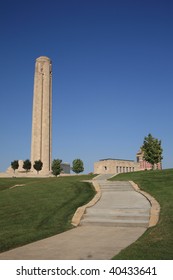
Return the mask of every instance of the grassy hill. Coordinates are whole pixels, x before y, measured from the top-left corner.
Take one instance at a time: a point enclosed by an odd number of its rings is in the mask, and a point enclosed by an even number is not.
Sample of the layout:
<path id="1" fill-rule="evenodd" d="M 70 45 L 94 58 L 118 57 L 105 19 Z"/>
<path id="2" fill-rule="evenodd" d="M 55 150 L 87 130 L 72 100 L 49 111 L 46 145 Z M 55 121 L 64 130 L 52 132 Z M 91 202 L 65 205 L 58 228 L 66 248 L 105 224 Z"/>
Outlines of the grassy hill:
<path id="1" fill-rule="evenodd" d="M 159 203 L 161 207 L 160 218 L 158 224 L 154 227 L 149 229 L 133 244 L 119 253 L 114 259 L 128 259 L 130 260 L 135 259 L 142 260 L 157 259 L 155 260 L 173 259 L 173 168 L 168 170 L 156 171 L 147 171 L 121 174 L 113 178 L 112 180 L 131 180 L 138 184 L 141 189 L 151 194 Z"/>
<path id="2" fill-rule="evenodd" d="M 91 200 L 95 193 L 89 183 L 83 182 L 80 180 L 91 179 L 91 176 L 78 176 L 55 178 L 12 178 L 0 179 L 0 252 L 7 250 L 59 233 L 72 228 L 71 219 L 76 209 L 80 206 Z M 161 207 L 159 223 L 154 227 L 147 230 L 136 242 L 120 252 L 114 259 L 140 259 L 156 259 L 160 260 L 167 259 L 173 259 L 173 169 L 160 171 L 149 171 L 120 174 L 111 180 L 131 180 L 138 184 L 141 189 L 149 193 L 157 199 Z M 11 187 L 24 184 L 24 186 Z"/>
<path id="3" fill-rule="evenodd" d="M 0 181 L 0 252 L 7 250 L 53 235 L 57 234 L 72 228 L 71 221 L 73 215 L 77 208 L 91 200 L 96 193 L 89 183 L 85 182 L 81 182 L 81 180 L 91 179 L 91 176 L 80 175 L 82 176 L 77 176 L 53 178 L 1 178 Z"/>

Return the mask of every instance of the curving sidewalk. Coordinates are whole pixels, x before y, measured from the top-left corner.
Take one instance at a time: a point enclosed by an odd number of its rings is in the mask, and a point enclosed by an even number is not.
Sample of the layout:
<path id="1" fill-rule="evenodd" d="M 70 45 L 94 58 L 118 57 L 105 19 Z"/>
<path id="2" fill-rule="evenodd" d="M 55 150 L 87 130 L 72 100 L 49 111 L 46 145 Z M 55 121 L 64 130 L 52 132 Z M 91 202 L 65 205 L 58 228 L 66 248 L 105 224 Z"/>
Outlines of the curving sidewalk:
<path id="1" fill-rule="evenodd" d="M 110 259 L 139 238 L 149 226 L 151 205 L 148 199 L 142 194 L 134 189 L 131 182 L 119 181 L 111 182 L 104 179 L 105 178 L 94 180 L 97 191 L 96 197 L 92 200 L 91 204 L 85 206 L 77 210 L 76 215 L 77 219 L 73 219 L 73 224 L 79 225 L 76 228 L 60 234 L 20 247 L 0 254 L 0 259 L 23 259 L 21 260 L 27 259 L 31 260 L 35 259 L 46 260 L 106 260 Z"/>

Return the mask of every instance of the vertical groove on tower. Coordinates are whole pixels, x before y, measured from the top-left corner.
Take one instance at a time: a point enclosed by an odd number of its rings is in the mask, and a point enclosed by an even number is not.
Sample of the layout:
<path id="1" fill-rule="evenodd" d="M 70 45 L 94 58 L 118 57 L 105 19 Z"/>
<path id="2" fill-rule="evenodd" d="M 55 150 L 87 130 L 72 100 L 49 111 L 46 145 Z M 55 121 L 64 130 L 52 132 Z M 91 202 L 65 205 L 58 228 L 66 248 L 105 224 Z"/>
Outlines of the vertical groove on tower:
<path id="1" fill-rule="evenodd" d="M 50 124 L 49 129 L 49 147 L 50 151 L 49 156 L 49 168 L 51 171 L 52 157 L 52 95 L 51 93 L 49 96 L 49 105 L 50 103 L 49 110 L 49 120 Z M 50 65 L 50 69 L 49 73 L 50 77 L 50 82 L 49 86 L 50 86 L 49 90 L 52 94 L 52 63 Z"/>
<path id="2" fill-rule="evenodd" d="M 43 126 L 42 128 L 43 116 L 43 78 L 42 67 L 41 69 L 40 75 L 41 79 L 41 120 L 40 133 L 41 137 L 40 135 L 40 158 L 38 159 L 42 159 L 42 134 Z"/>

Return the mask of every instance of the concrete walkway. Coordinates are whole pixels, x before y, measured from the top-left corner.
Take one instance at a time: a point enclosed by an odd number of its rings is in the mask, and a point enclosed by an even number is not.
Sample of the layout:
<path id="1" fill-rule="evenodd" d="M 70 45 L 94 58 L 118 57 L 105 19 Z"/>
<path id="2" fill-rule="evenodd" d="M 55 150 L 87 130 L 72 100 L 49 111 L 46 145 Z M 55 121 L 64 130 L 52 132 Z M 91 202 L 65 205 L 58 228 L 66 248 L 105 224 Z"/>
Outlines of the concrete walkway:
<path id="1" fill-rule="evenodd" d="M 35 242 L 0 254 L 0 259 L 13 259 L 11 260 L 23 259 L 30 260 L 35 259 L 46 260 L 44 259 L 55 260 L 97 260 L 110 259 L 115 255 L 135 241 L 144 233 L 148 226 L 150 213 L 150 203 L 144 196 L 134 190 L 132 186 L 129 182 L 109 182 L 102 177 L 102 180 L 98 180 L 102 193 L 101 199 L 92 207 L 87 209 L 78 227 L 58 235 Z"/>

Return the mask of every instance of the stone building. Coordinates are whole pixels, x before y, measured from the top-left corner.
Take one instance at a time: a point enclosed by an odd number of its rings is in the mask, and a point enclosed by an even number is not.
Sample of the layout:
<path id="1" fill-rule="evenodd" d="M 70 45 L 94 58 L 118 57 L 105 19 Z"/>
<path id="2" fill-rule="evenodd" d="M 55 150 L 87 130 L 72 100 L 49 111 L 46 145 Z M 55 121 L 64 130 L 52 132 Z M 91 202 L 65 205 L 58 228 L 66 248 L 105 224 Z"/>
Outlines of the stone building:
<path id="1" fill-rule="evenodd" d="M 141 149 L 137 152 L 136 157 L 136 159 L 139 166 L 139 170 L 150 170 L 152 169 L 152 165 L 148 162 L 143 159 L 143 153 Z M 161 162 L 159 163 L 154 165 L 154 169 L 158 169 L 160 170 L 162 169 L 162 165 Z"/>
<path id="2" fill-rule="evenodd" d="M 71 168 L 69 163 L 61 163 L 61 166 L 62 170 L 61 174 L 70 174 Z"/>
<path id="3" fill-rule="evenodd" d="M 136 162 L 132 160 L 128 160 L 118 159 L 106 158 L 108 159 L 102 159 L 99 161 L 94 163 L 94 173 L 97 174 L 115 174 L 129 172 L 138 171 L 139 169 L 139 164 Z"/>
<path id="4" fill-rule="evenodd" d="M 36 177 L 34 176 L 38 177 L 38 174 L 36 174 L 33 172 L 29 170 L 27 173 L 26 171 L 23 167 L 23 165 L 24 161 L 22 160 L 18 160 L 19 165 L 18 169 L 15 170 L 15 173 L 12 167 L 11 166 L 9 167 L 8 168 L 4 174 L 10 176 L 21 177 L 25 176 L 23 177 Z M 68 174 L 69 176 L 71 169 L 71 167 L 69 163 L 61 163 L 61 169 L 62 167 L 61 175 Z M 40 170 L 39 175 L 41 176 L 43 175 L 44 177 L 45 173 L 44 175 Z M 52 172 L 50 172 L 49 176 L 51 176 Z"/>
<path id="5" fill-rule="evenodd" d="M 100 161 L 94 163 L 94 173 L 97 174 L 116 174 L 129 172 L 146 170 L 150 170 L 152 169 L 152 165 L 143 159 L 143 153 L 141 149 L 137 152 L 136 157 L 136 161 L 131 160 L 115 159 L 109 158 L 105 159 L 101 159 Z M 159 163 L 153 167 L 155 168 L 153 169 L 162 169 L 162 167 L 161 163 Z"/>
<path id="6" fill-rule="evenodd" d="M 19 166 L 17 170 L 16 168 L 15 174 L 25 174 L 26 172 L 26 171 L 23 167 L 23 160 L 18 160 Z M 11 166 L 9 167 L 8 168 L 6 171 L 7 174 L 14 174 L 14 171 Z"/>

